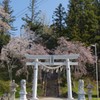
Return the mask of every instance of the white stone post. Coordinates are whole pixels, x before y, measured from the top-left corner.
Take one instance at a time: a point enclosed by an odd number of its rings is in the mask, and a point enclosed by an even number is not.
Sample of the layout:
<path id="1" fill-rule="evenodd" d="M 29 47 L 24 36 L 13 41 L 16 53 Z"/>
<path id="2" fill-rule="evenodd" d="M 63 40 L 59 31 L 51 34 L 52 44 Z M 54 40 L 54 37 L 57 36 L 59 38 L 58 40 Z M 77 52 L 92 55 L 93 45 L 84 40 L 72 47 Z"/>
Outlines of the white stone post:
<path id="1" fill-rule="evenodd" d="M 10 100 L 15 100 L 15 92 L 17 91 L 12 91 L 11 93 Z"/>
<path id="2" fill-rule="evenodd" d="M 20 100 L 27 100 L 26 93 L 27 95 L 26 88 L 26 80 L 22 79 L 21 82 L 21 89 L 19 93 L 20 95 Z"/>
<path id="3" fill-rule="evenodd" d="M 10 100 L 15 100 L 15 95 L 17 84 L 16 85 L 15 80 L 13 80 L 10 85 Z"/>
<path id="4" fill-rule="evenodd" d="M 33 83 L 32 92 L 33 90 L 32 100 L 38 100 L 37 95 L 37 90 L 38 78 L 38 59 L 36 59 L 35 63 L 34 70 Z"/>
<path id="5" fill-rule="evenodd" d="M 78 100 L 87 100 L 85 98 L 85 94 L 86 94 L 84 90 L 84 81 L 80 79 L 79 81 L 78 92 Z"/>
<path id="6" fill-rule="evenodd" d="M 69 59 L 67 59 L 66 71 L 67 73 L 67 82 L 68 86 L 67 84 L 68 88 L 68 100 L 73 100 L 72 94 L 72 90 L 71 77 L 70 64 Z"/>

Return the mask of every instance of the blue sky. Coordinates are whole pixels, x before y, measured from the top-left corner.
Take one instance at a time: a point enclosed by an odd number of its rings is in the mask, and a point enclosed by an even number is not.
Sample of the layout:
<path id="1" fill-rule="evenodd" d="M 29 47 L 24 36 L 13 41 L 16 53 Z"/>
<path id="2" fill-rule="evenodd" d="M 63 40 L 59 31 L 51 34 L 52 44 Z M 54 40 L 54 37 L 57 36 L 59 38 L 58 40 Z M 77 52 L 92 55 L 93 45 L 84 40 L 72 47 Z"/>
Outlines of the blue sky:
<path id="1" fill-rule="evenodd" d="M 46 17 L 48 23 L 51 23 L 52 21 L 53 10 L 54 12 L 56 7 L 57 9 L 57 7 L 61 2 L 64 8 L 65 6 L 66 11 L 67 9 L 68 1 L 70 0 L 37 0 L 37 10 L 41 10 L 42 11 L 42 15 L 43 13 Z M 26 13 L 28 13 L 28 9 L 27 8 L 29 5 L 30 0 L 10 0 L 12 1 L 11 4 L 12 8 L 14 11 L 14 16 L 16 16 L 16 21 L 14 22 L 14 26 L 17 27 L 18 30 L 14 33 L 18 34 L 16 35 L 20 34 L 20 28 L 23 23 L 24 25 L 24 22 L 20 19 L 25 16 Z M 3 0 L 0 0 L 1 1 Z"/>

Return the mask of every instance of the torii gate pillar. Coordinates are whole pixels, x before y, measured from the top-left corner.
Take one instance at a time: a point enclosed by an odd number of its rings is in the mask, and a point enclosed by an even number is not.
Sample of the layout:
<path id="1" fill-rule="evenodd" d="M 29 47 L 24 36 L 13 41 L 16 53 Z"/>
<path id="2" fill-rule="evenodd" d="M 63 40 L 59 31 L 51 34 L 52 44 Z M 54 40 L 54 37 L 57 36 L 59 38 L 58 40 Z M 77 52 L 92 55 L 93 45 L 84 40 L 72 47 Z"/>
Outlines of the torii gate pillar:
<path id="1" fill-rule="evenodd" d="M 68 88 L 68 100 L 73 100 L 72 94 L 72 90 L 71 77 L 70 64 L 70 62 L 68 58 L 67 61 L 66 70 L 67 78 L 67 82 L 68 86 L 67 84 Z"/>
<path id="2" fill-rule="evenodd" d="M 38 100 L 37 95 L 37 85 L 38 81 L 37 83 L 38 79 L 38 59 L 36 59 L 35 62 L 35 66 L 33 68 L 34 73 L 33 80 L 33 85 L 32 89 L 33 93 L 32 96 L 32 100 Z"/>

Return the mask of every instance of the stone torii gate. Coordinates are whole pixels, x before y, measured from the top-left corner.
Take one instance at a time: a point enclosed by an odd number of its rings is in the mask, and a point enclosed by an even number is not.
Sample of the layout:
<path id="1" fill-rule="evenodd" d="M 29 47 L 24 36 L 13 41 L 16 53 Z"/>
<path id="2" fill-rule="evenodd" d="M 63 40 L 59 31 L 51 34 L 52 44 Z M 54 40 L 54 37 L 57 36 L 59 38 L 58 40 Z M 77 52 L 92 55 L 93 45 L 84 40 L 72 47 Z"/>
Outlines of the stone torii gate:
<path id="1" fill-rule="evenodd" d="M 73 62 L 70 60 L 77 59 L 79 56 L 79 54 L 75 54 L 61 55 L 32 55 L 26 54 L 25 56 L 28 60 L 32 60 L 26 63 L 27 66 L 30 65 L 34 66 L 34 71 L 33 82 L 32 93 L 33 91 L 32 96 L 32 100 L 37 100 L 38 99 L 37 96 L 37 90 L 38 76 L 38 66 L 40 65 L 44 66 L 42 65 L 46 66 L 50 65 L 48 66 L 53 65 L 63 65 L 61 66 L 65 65 L 66 67 L 67 77 L 68 91 L 68 99 L 66 100 L 73 100 L 72 93 L 71 77 L 71 73 L 70 68 L 71 65 L 78 65 L 78 62 Z"/>

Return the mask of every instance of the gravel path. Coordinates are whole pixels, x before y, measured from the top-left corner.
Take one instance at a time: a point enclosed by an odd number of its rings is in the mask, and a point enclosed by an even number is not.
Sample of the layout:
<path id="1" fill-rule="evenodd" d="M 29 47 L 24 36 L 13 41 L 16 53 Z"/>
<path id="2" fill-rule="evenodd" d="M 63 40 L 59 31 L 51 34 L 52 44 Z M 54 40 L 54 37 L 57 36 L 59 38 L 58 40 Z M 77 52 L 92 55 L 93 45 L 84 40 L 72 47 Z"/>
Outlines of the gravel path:
<path id="1" fill-rule="evenodd" d="M 48 97 L 46 98 L 40 98 L 40 100 L 65 100 L 67 99 L 59 98 Z"/>
<path id="2" fill-rule="evenodd" d="M 47 97 L 42 97 L 37 99 L 42 100 L 67 100 L 67 98 L 59 98 Z M 20 99 L 15 99 L 18 100 Z M 76 100 L 76 99 L 75 98 L 75 100 Z"/>

